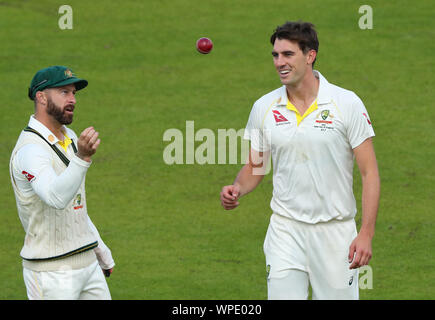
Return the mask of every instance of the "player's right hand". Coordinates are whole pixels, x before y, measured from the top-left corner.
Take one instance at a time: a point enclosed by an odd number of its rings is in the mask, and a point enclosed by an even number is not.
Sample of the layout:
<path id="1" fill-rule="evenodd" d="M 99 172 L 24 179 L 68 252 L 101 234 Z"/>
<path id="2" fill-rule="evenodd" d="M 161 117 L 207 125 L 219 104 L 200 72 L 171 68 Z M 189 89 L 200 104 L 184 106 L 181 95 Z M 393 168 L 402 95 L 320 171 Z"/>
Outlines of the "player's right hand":
<path id="1" fill-rule="evenodd" d="M 236 208 L 239 204 L 238 200 L 240 196 L 240 190 L 238 186 L 236 185 L 229 185 L 223 187 L 221 192 L 220 195 L 221 205 L 223 206 L 225 210 L 230 210 Z"/>
<path id="2" fill-rule="evenodd" d="M 102 269 L 103 273 L 104 273 L 105 277 L 110 277 L 111 273 L 112 275 L 113 269 L 113 268 L 109 269 Z"/>
<path id="3" fill-rule="evenodd" d="M 80 134 L 77 145 L 78 150 L 77 155 L 80 158 L 88 162 L 92 161 L 91 160 L 91 157 L 96 151 L 101 141 L 97 138 L 99 134 L 92 126 L 87 128 Z"/>

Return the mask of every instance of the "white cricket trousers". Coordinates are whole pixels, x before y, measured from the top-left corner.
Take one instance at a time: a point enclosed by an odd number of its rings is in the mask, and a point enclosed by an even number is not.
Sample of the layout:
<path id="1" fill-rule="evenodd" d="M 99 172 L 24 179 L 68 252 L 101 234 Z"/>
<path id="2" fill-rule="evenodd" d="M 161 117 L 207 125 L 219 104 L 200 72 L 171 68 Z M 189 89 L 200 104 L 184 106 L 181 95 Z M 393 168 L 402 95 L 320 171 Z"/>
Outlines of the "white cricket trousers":
<path id="1" fill-rule="evenodd" d="M 348 260 L 349 248 L 357 234 L 355 220 L 339 221 L 333 221 L 315 224 L 310 224 L 299 222 L 277 214 L 273 212 L 264 243 L 264 251 L 266 259 L 268 296 L 268 300 L 304 300 L 308 298 L 309 286 L 311 285 L 313 299 L 324 300 L 334 299 L 357 300 L 359 296 L 358 285 L 358 269 L 349 269 L 350 264 Z"/>
<path id="2" fill-rule="evenodd" d="M 71 269 L 66 269 L 59 271 L 34 271 L 23 267 L 23 275 L 29 300 L 111 300 L 111 295 L 105 277 L 97 261 L 84 268 L 75 270 Z"/>

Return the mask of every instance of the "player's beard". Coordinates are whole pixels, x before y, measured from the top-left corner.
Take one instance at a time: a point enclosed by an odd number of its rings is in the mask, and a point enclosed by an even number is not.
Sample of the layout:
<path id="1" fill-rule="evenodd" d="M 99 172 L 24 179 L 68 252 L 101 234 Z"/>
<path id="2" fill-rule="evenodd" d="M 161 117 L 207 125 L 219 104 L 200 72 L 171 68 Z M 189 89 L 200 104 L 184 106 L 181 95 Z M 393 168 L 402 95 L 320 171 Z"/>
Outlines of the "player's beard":
<path id="1" fill-rule="evenodd" d="M 72 114 L 70 115 L 66 114 L 65 109 L 67 107 L 66 105 L 64 109 L 58 106 L 49 98 L 47 100 L 47 113 L 52 116 L 53 116 L 55 120 L 57 120 L 60 124 L 64 125 L 68 125 L 72 123 L 73 119 L 73 115 Z"/>

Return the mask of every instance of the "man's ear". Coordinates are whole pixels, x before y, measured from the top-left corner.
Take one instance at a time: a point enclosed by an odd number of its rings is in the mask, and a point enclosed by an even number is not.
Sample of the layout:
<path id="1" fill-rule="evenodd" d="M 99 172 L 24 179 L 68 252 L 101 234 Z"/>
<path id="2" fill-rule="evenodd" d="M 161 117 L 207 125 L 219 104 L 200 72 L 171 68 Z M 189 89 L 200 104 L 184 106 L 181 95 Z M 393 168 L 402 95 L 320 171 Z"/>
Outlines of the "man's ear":
<path id="1" fill-rule="evenodd" d="M 307 64 L 313 64 L 314 60 L 315 61 L 317 54 L 318 53 L 314 50 L 312 49 L 308 51 L 307 56 Z"/>
<path id="2" fill-rule="evenodd" d="M 46 105 L 47 103 L 47 97 L 45 92 L 43 91 L 37 91 L 35 95 L 35 101 L 39 104 Z"/>

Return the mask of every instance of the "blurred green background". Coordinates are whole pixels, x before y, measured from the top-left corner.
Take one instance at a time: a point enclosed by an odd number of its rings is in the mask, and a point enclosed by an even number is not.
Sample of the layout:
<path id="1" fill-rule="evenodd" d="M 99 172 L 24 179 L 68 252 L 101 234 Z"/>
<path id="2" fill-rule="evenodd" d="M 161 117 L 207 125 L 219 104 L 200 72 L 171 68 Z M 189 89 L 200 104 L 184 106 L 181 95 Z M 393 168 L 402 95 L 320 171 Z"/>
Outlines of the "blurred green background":
<path id="1" fill-rule="evenodd" d="M 108 281 L 113 299 L 261 299 L 267 298 L 265 264 L 262 246 L 271 213 L 269 206 L 272 189 L 272 175 L 268 175 L 254 192 L 242 199 L 240 207 L 233 211 L 224 211 L 220 206 L 219 193 L 223 185 L 231 184 L 242 164 L 212 165 L 167 165 L 163 160 L 163 150 L 169 143 L 162 140 L 166 129 L 175 128 L 185 132 L 186 120 L 194 121 L 195 129 L 208 128 L 217 133 L 218 129 L 244 129 L 252 105 L 259 97 L 281 85 L 272 63 L 269 38 L 275 27 L 289 20 L 305 20 L 316 24 L 320 42 L 316 68 L 332 83 L 356 92 L 360 96 L 369 112 L 377 136 L 374 140 L 382 183 L 382 192 L 372 259 L 373 289 L 360 290 L 360 299 L 431 299 L 435 298 L 434 243 L 435 173 L 434 94 L 432 90 L 435 44 L 434 2 L 429 0 L 410 1 L 350 1 L 346 0 L 290 1 L 230 0 L 196 1 L 69 1 L 73 11 L 73 30 L 61 30 L 58 25 L 60 1 L 16 1 L 0 1 L 0 79 L 1 87 L 0 194 L 1 207 L 0 240 L 0 299 L 26 299 L 19 252 L 23 243 L 24 232 L 18 217 L 8 169 L 10 155 L 19 134 L 33 112 L 33 104 L 27 97 L 27 88 L 35 72 L 44 67 L 56 64 L 70 66 L 77 75 L 89 80 L 89 86 L 78 93 L 74 121 L 70 127 L 78 133 L 92 124 L 99 131 L 102 141 L 87 176 L 88 213 L 114 256 L 116 267 Z M 363 30 L 358 27 L 360 5 L 370 5 L 373 9 L 373 30 Z M 206 56 L 196 52 L 195 41 L 204 35 L 214 41 L 214 50 Z M 361 220 L 361 180 L 355 167 L 355 190 L 359 211 L 357 222 Z"/>

